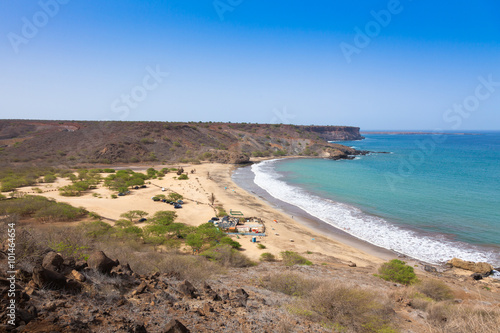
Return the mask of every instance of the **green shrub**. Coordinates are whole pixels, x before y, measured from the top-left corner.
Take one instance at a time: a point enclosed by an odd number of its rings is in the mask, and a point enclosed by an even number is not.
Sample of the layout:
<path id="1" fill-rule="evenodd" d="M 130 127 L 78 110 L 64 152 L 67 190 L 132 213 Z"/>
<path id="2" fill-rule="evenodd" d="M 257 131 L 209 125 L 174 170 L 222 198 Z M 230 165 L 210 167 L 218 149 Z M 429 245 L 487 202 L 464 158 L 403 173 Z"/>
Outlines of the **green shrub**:
<path id="1" fill-rule="evenodd" d="M 170 193 L 169 192 L 168 199 L 171 201 L 177 201 L 183 199 L 183 196 L 181 194 L 174 192 Z"/>
<path id="2" fill-rule="evenodd" d="M 276 260 L 276 258 L 273 254 L 266 252 L 261 254 L 260 259 L 261 261 L 272 262 Z"/>
<path id="3" fill-rule="evenodd" d="M 103 236 L 111 232 L 112 232 L 113 228 L 111 225 L 102 221 L 96 221 L 92 222 L 86 222 L 81 224 L 81 226 L 85 233 L 87 237 L 97 238 L 101 236 Z"/>
<path id="4" fill-rule="evenodd" d="M 49 221 L 73 221 L 86 215 L 87 211 L 82 208 L 77 208 L 65 203 L 60 203 L 41 196 L 29 195 L 23 197 L 10 200 L 0 201 L 0 215 L 16 214 L 22 217 L 32 217 L 40 221 L 48 222 Z"/>
<path id="5" fill-rule="evenodd" d="M 119 197 L 115 194 L 111 194 L 111 198 L 113 199 L 117 199 Z"/>
<path id="6" fill-rule="evenodd" d="M 45 174 L 43 181 L 46 183 L 51 183 L 56 182 L 54 181 L 58 178 L 55 175 L 51 174 L 47 174 L 46 176 Z"/>
<path id="7" fill-rule="evenodd" d="M 188 174 L 182 174 L 176 178 L 179 180 L 185 180 L 189 179 L 187 175 Z"/>
<path id="8" fill-rule="evenodd" d="M 414 271 L 413 267 L 409 266 L 403 261 L 396 259 L 395 259 L 383 264 L 379 269 L 379 277 L 387 281 L 391 281 L 407 285 L 417 282 L 417 277 Z"/>
<path id="9" fill-rule="evenodd" d="M 222 206 L 218 206 L 217 208 L 216 206 L 217 212 L 217 216 L 219 217 L 223 217 L 228 215 L 224 208 Z"/>
<path id="10" fill-rule="evenodd" d="M 220 244 L 225 244 L 230 246 L 235 249 L 237 249 L 241 248 L 241 244 L 238 242 L 227 236 L 224 237 L 219 240 Z"/>
<path id="11" fill-rule="evenodd" d="M 266 249 L 266 246 L 263 244 L 259 243 L 258 245 L 257 243 L 257 248 L 262 249 Z"/>
<path id="12" fill-rule="evenodd" d="M 303 257 L 297 253 L 292 251 L 285 251 L 280 253 L 283 259 L 283 263 L 287 266 L 300 265 L 312 265 L 312 262 Z"/>

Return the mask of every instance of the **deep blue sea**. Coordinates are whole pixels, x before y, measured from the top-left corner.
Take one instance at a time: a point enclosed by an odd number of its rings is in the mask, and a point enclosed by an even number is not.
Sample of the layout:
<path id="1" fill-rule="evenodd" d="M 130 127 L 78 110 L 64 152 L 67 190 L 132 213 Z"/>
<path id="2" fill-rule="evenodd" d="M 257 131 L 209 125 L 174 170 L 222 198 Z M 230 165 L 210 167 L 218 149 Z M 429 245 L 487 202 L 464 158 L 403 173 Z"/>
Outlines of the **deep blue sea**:
<path id="1" fill-rule="evenodd" d="M 261 162 L 251 167 L 255 177 L 254 182 L 272 196 L 280 200 L 296 206 L 326 223 L 344 230 L 356 237 L 381 247 L 393 250 L 427 262 L 442 263 L 454 257 L 475 261 L 486 261 L 500 267 L 500 132 L 484 132 L 477 135 L 433 135 L 417 134 L 407 135 L 365 134 L 366 139 L 341 143 L 358 149 L 388 153 L 374 153 L 349 160 L 336 161 L 323 159 L 286 159 Z"/>

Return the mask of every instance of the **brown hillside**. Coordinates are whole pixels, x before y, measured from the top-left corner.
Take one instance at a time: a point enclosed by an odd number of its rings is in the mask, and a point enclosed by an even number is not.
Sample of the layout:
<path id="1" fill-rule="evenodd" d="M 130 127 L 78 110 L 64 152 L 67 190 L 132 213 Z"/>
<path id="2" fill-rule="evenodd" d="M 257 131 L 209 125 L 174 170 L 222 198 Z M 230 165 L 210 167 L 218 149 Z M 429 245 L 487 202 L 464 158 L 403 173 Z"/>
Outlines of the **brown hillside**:
<path id="1" fill-rule="evenodd" d="M 177 162 L 187 161 L 194 162 L 205 160 L 226 163 L 246 163 L 251 157 L 304 155 L 338 159 L 361 153 L 351 148 L 336 144 L 328 143 L 327 140 L 354 140 L 363 138 L 359 133 L 359 128 L 342 126 L 302 126 L 277 124 L 217 123 L 124 122 L 8 120 L 0 120 L 0 153 L 3 163 L 17 163 L 22 162 L 51 164 L 56 163 L 68 164 L 87 163 L 132 163 L 150 161 Z"/>

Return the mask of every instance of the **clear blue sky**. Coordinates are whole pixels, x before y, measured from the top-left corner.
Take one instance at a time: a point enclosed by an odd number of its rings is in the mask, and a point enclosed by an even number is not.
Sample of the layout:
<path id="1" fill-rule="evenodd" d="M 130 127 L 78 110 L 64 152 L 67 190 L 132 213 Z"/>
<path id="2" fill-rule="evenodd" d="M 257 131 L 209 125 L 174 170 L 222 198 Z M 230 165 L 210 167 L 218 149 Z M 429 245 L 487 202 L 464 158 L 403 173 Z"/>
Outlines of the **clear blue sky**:
<path id="1" fill-rule="evenodd" d="M 72 0 L 11 1 L 1 0 L 0 8 L 0 118 L 91 120 L 229 121 L 238 122 L 350 125 L 366 129 L 434 129 L 475 130 L 500 129 L 500 3 L 496 1 L 463 1 L 443 2 L 416 0 L 386 1 L 300 1 L 224 0 L 137 1 Z M 161 73 L 150 76 L 157 69 Z M 378 22 L 372 13 L 378 13 Z"/>

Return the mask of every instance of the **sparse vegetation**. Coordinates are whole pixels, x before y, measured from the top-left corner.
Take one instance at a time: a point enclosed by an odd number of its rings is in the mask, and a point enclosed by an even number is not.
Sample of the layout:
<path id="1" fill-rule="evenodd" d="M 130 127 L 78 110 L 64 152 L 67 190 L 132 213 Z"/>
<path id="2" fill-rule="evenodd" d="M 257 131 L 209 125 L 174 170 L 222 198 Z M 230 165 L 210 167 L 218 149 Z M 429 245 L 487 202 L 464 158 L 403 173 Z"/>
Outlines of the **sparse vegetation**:
<path id="1" fill-rule="evenodd" d="M 266 252 L 261 254 L 260 259 L 261 261 L 265 261 L 269 262 L 276 261 L 276 257 L 272 254 L 268 252 Z"/>
<path id="2" fill-rule="evenodd" d="M 312 262 L 303 257 L 297 253 L 292 251 L 285 251 L 280 253 L 283 260 L 284 265 L 288 266 L 299 265 L 312 265 Z"/>
<path id="3" fill-rule="evenodd" d="M 453 298 L 453 294 L 451 288 L 444 283 L 443 281 L 435 279 L 425 279 L 419 282 L 414 286 L 419 292 L 432 299 L 438 301 L 449 300 Z"/>
<path id="4" fill-rule="evenodd" d="M 394 311 L 389 302 L 383 295 L 367 290 L 342 284 L 324 281 L 310 293 L 308 297 L 299 301 L 289 308 L 293 311 L 304 314 L 318 321 L 323 322 L 325 326 L 339 332 L 361 332 L 396 333 L 397 331 L 392 325 L 392 319 L 394 315 Z"/>
<path id="5" fill-rule="evenodd" d="M 270 290 L 275 291 L 286 294 L 292 296 L 302 296 L 307 295 L 313 290 L 319 286 L 320 282 L 316 279 L 301 273 L 291 272 L 284 272 L 282 273 L 275 273 L 271 275 L 265 277 L 260 281 L 260 285 L 265 288 Z"/>
<path id="6" fill-rule="evenodd" d="M 52 221 L 56 222 L 69 221 L 74 221 L 86 215 L 87 211 L 83 208 L 77 208 L 65 203 L 59 203 L 41 196 L 29 195 L 9 200 L 4 200 L 0 201 L 0 215 L 4 215 L 15 214 L 21 217 L 31 217 L 44 222 Z"/>
<path id="7" fill-rule="evenodd" d="M 223 217 L 228 215 L 224 208 L 221 206 L 217 206 L 219 207 L 216 207 L 217 212 L 217 216 L 219 217 Z"/>

